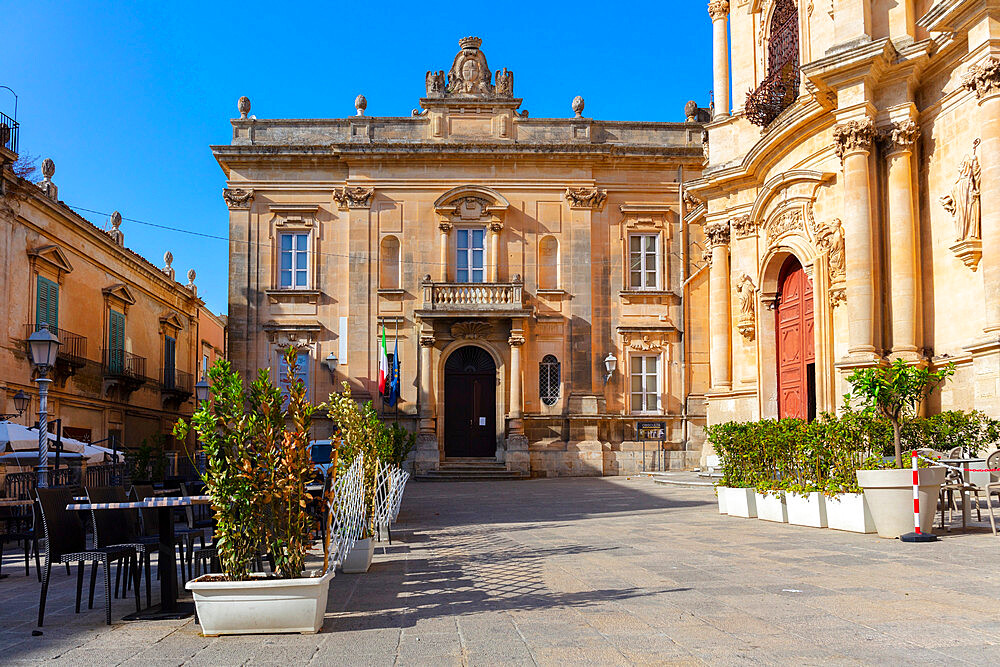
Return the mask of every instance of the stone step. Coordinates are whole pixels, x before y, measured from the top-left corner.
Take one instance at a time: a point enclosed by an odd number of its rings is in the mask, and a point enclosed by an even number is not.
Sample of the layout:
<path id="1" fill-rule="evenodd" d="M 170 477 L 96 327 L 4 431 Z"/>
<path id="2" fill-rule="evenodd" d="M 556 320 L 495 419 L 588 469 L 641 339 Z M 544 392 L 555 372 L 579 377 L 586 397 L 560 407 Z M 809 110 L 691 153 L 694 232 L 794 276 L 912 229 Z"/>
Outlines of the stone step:
<path id="1" fill-rule="evenodd" d="M 442 469 L 430 471 L 415 476 L 414 479 L 418 481 L 425 481 L 444 482 L 453 481 L 514 480 L 527 479 L 527 475 L 506 470 L 502 466 L 498 469 L 453 468 L 449 469 L 443 466 Z"/>

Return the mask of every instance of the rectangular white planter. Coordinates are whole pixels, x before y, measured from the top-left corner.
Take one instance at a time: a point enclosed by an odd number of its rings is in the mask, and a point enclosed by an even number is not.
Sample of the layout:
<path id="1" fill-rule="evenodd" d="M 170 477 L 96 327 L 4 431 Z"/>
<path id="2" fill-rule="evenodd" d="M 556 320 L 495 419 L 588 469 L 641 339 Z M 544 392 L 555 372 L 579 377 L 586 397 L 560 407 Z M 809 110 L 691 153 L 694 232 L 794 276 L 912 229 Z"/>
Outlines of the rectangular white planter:
<path id="1" fill-rule="evenodd" d="M 817 492 L 812 492 L 804 496 L 793 493 L 787 493 L 786 498 L 788 522 L 795 525 L 823 528 L 828 526 L 828 519 L 824 494 Z"/>
<path id="2" fill-rule="evenodd" d="M 357 540 L 342 562 L 342 571 L 346 574 L 357 574 L 367 572 L 373 559 L 374 547 L 374 541 L 370 538 Z"/>
<path id="3" fill-rule="evenodd" d="M 844 493 L 825 498 L 828 527 L 833 529 L 861 533 L 875 533 L 874 521 L 864 495 L 860 493 Z"/>
<path id="4" fill-rule="evenodd" d="M 719 511 L 720 514 L 728 514 L 727 506 L 726 502 L 727 496 L 726 492 L 728 489 L 728 487 L 721 486 L 717 486 L 716 489 Z"/>
<path id="5" fill-rule="evenodd" d="M 783 492 L 766 494 L 755 493 L 755 499 L 757 510 L 757 517 L 763 520 L 784 523 L 788 523 L 788 511 Z"/>
<path id="6" fill-rule="evenodd" d="M 726 499 L 725 501 L 728 514 L 732 516 L 747 518 L 757 518 L 757 510 L 755 500 L 755 490 L 752 488 L 729 488 L 725 488 Z"/>
<path id="7" fill-rule="evenodd" d="M 320 577 L 305 577 L 293 579 L 260 579 L 248 581 L 209 581 L 219 575 L 204 575 L 186 583 L 186 588 L 193 594 L 199 623 L 205 636 L 271 633 L 316 633 L 322 627 L 326 608 L 330 581 L 335 574 L 331 571 Z"/>

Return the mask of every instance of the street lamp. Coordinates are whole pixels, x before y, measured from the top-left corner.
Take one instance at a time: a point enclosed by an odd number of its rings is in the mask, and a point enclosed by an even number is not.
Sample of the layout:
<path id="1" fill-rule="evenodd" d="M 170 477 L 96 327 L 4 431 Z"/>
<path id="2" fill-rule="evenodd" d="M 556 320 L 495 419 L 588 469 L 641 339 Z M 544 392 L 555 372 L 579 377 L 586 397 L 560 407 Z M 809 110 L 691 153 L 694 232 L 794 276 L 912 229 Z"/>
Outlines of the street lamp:
<path id="1" fill-rule="evenodd" d="M 18 417 L 22 416 L 26 410 L 30 402 L 30 398 L 23 390 L 19 390 L 13 399 L 15 410 L 17 411 Z"/>
<path id="2" fill-rule="evenodd" d="M 210 391 L 210 385 L 203 375 L 201 380 L 195 384 L 195 394 L 197 403 L 201 403 L 209 399 Z"/>
<path id="3" fill-rule="evenodd" d="M 617 359 L 613 353 L 609 353 L 604 360 L 604 364 L 607 372 L 604 379 L 605 384 L 610 380 L 616 369 L 617 363 Z"/>
<path id="4" fill-rule="evenodd" d="M 60 342 L 56 336 L 48 329 L 48 323 L 42 323 L 37 331 L 31 334 L 28 340 L 29 349 L 32 362 L 38 374 L 36 381 L 39 385 L 38 447 L 37 488 L 47 488 L 48 427 L 47 422 L 47 399 L 48 385 L 52 382 L 47 377 L 49 371 L 55 364 Z"/>

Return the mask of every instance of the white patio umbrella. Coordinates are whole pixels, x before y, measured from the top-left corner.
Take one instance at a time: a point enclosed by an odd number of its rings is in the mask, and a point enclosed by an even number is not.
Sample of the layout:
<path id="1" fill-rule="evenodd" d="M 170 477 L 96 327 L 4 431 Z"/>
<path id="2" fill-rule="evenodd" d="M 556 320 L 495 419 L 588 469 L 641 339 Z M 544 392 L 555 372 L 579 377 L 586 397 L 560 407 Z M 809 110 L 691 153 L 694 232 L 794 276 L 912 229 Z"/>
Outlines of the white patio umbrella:
<path id="1" fill-rule="evenodd" d="M 7 451 L 22 451 L 34 447 L 36 450 L 38 445 L 37 439 L 38 435 L 37 432 L 20 425 L 6 421 L 0 422 L 0 449 Z"/>
<path id="2" fill-rule="evenodd" d="M 38 429 L 28 428 L 7 422 L 0 422 L 0 449 L 9 452 L 37 452 L 38 442 Z M 62 451 L 84 455 L 88 463 L 100 463 L 113 460 L 113 453 L 111 449 L 90 444 L 70 438 L 62 437 Z M 50 450 L 49 458 L 54 462 L 55 452 L 55 437 L 51 433 L 49 443 Z M 118 463 L 123 460 L 122 452 L 118 452 Z"/>

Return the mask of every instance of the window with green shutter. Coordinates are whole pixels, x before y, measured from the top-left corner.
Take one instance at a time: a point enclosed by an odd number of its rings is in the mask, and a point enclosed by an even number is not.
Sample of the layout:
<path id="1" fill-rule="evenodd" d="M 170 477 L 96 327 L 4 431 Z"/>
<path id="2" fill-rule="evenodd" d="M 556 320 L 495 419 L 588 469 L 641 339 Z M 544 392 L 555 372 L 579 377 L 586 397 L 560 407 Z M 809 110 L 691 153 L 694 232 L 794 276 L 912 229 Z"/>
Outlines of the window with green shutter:
<path id="1" fill-rule="evenodd" d="M 109 314 L 108 349 L 108 366 L 112 373 L 119 374 L 124 371 L 125 361 L 125 318 L 124 314 L 111 310 Z"/>
<path id="2" fill-rule="evenodd" d="M 50 330 L 58 331 L 58 286 L 55 282 L 38 275 L 37 280 L 36 309 L 36 330 L 43 323 L 47 323 Z"/>
<path id="3" fill-rule="evenodd" d="M 171 389 L 175 387 L 176 339 L 170 336 L 164 336 L 164 343 L 163 376 L 163 383 L 166 388 Z"/>

